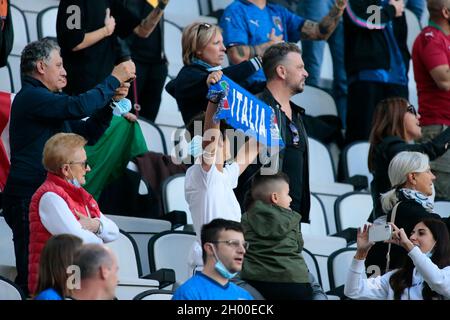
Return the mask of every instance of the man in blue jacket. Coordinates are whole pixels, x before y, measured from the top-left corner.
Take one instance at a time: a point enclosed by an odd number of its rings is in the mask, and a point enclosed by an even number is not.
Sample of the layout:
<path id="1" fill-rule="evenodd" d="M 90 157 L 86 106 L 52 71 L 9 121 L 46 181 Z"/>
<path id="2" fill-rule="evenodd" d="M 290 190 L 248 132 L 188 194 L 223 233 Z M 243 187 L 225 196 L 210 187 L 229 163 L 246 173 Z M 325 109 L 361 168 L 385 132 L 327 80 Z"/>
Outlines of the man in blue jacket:
<path id="1" fill-rule="evenodd" d="M 54 41 L 47 39 L 29 43 L 24 49 L 21 58 L 21 72 L 23 80 L 23 87 L 17 94 L 12 104 L 10 120 L 10 132 L 11 165 L 4 192 L 3 213 L 6 221 L 12 230 L 16 257 L 17 274 L 16 283 L 27 293 L 29 225 L 28 215 L 30 200 L 33 194 L 46 178 L 46 171 L 41 162 L 44 145 L 49 138 L 59 132 L 73 132 L 81 135 L 86 138 L 91 145 L 97 141 L 108 127 L 112 117 L 111 99 L 119 100 L 127 95 L 129 85 L 126 81 L 135 77 L 135 65 L 130 61 L 119 64 L 106 79 L 91 90 L 77 96 L 69 96 L 61 92 L 67 83 L 66 74 L 60 54 L 60 48 Z M 91 117 L 86 121 L 80 120 L 87 117 Z"/>

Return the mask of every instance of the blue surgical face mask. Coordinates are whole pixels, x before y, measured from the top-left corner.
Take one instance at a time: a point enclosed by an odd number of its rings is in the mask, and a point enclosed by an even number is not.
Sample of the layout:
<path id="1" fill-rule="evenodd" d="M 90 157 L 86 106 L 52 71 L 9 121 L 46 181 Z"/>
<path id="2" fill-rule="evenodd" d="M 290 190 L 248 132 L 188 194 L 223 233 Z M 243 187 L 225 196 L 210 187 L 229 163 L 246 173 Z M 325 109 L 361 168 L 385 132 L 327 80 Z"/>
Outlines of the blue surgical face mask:
<path id="1" fill-rule="evenodd" d="M 229 280 L 230 279 L 234 278 L 238 273 L 239 272 L 233 273 L 231 273 L 223 264 L 218 257 L 215 251 L 214 246 L 213 248 L 213 252 L 216 259 L 215 268 L 215 269 L 220 275 Z"/>
<path id="2" fill-rule="evenodd" d="M 191 155 L 195 158 L 196 158 L 202 154 L 202 137 L 199 135 L 195 135 L 189 143 L 188 146 L 188 153 Z"/>
<path id="3" fill-rule="evenodd" d="M 114 107 L 113 110 L 113 114 L 117 116 L 121 116 L 126 113 L 130 112 L 132 105 L 130 100 L 126 98 L 124 98 L 116 102 L 113 102 Z"/>
<path id="4" fill-rule="evenodd" d="M 73 177 L 72 179 L 67 179 L 67 181 L 75 187 L 77 188 L 81 188 L 81 185 L 77 178 L 75 178 L 73 174 L 71 168 L 70 170 L 70 166 L 69 165 L 69 170 L 71 173 Z"/>
<path id="5" fill-rule="evenodd" d="M 81 185 L 77 178 L 72 178 L 74 179 L 68 179 L 68 182 L 77 188 L 80 188 L 81 186 Z"/>
<path id="6" fill-rule="evenodd" d="M 433 255 L 433 251 L 431 250 L 429 251 L 425 253 L 424 253 L 427 257 L 431 259 L 432 255 Z"/>

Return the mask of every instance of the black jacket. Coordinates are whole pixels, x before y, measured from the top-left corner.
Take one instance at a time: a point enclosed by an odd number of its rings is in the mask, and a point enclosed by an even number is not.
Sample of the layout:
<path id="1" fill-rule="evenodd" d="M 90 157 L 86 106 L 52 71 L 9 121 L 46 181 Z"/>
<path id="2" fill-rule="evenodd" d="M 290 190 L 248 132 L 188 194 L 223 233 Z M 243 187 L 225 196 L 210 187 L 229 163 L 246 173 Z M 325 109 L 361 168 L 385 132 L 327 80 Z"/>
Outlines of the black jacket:
<path id="1" fill-rule="evenodd" d="M 390 57 L 388 44 L 382 30 L 370 29 L 358 26 L 349 19 L 348 9 L 344 15 L 345 51 L 345 62 L 347 74 L 352 75 L 362 70 L 383 69 L 388 70 L 390 67 Z M 404 13 L 401 17 L 395 18 L 395 8 L 392 4 L 379 11 L 380 15 L 381 23 L 393 21 L 394 27 L 394 33 L 403 58 L 405 67 L 409 68 L 410 55 L 407 46 L 407 28 L 406 19 Z M 379 0 L 350 0 L 348 4 L 357 17 L 365 21 L 370 20 L 374 12 L 367 9 L 373 5 L 378 6 L 382 2 Z"/>
<path id="2" fill-rule="evenodd" d="M 202 111 L 205 111 L 208 103 L 206 97 L 208 90 L 206 82 L 209 73 L 205 67 L 197 64 L 192 64 L 190 65 L 186 65 L 181 69 L 176 78 L 169 82 L 166 86 L 166 91 L 176 99 L 177 103 L 185 124 L 188 124 L 192 118 Z M 257 71 L 251 61 L 247 61 L 239 64 L 227 67 L 222 70 L 225 75 L 242 86 L 244 86 L 244 81 L 255 72 Z"/>
<path id="3" fill-rule="evenodd" d="M 117 60 L 120 59 L 118 47 L 118 37 L 124 38 L 131 34 L 136 26 L 142 21 L 123 5 L 122 0 L 98 0 L 94 1 L 86 0 L 60 0 L 57 16 L 56 29 L 58 42 L 61 48 L 61 54 L 67 74 L 67 85 L 63 91 L 70 94 L 79 94 L 91 89 L 104 80 L 112 71 Z M 104 27 L 105 12 L 108 7 L 111 11 L 111 16 L 115 18 L 116 25 L 113 34 L 84 49 L 76 51 L 71 51 L 84 40 L 85 34 Z M 75 28 L 68 23 L 68 19 L 71 19 L 72 12 L 68 8 L 74 5 L 80 9 L 81 16 L 79 28 Z"/>
<path id="4" fill-rule="evenodd" d="M 372 173 L 374 177 L 371 183 L 371 190 L 374 206 L 374 210 L 375 218 L 384 214 L 381 209 L 380 194 L 389 191 L 391 187 L 388 175 L 388 170 L 389 164 L 396 154 L 403 151 L 415 151 L 425 153 L 429 156 L 430 160 L 433 160 L 445 153 L 446 149 L 445 144 L 450 142 L 450 129 L 447 129 L 432 140 L 426 143 L 420 144 L 408 144 L 402 139 L 396 136 L 389 136 L 384 138 L 380 144 L 376 145 L 373 149 L 373 155 L 368 155 L 373 157 L 372 164 Z"/>
<path id="5" fill-rule="evenodd" d="M 399 228 L 404 228 L 406 234 L 409 236 L 417 223 L 426 218 L 434 218 L 443 221 L 450 230 L 450 218 L 442 218 L 437 214 L 428 212 L 423 206 L 414 200 L 404 198 L 404 196 L 400 194 L 398 199 L 402 202 L 398 206 L 394 223 Z M 366 266 L 375 265 L 379 266 L 382 273 L 384 273 L 386 264 L 386 254 L 389 246 L 383 242 L 377 242 L 370 250 L 366 260 Z M 401 267 L 408 253 L 401 247 L 396 245 L 392 245 L 390 255 L 390 270 Z M 388 213 L 387 221 L 391 221 L 391 213 Z"/>
<path id="6" fill-rule="evenodd" d="M 0 21 L 0 68 L 5 66 L 7 63 L 7 59 L 13 47 L 14 34 L 12 20 L 11 15 L 10 0 L 7 3 L 7 13 L 6 20 L 3 21 L 3 29 L 2 26 L 2 21 Z"/>
<path id="7" fill-rule="evenodd" d="M 301 222 L 309 223 L 310 199 L 309 174 L 308 143 L 307 135 L 303 121 L 303 117 L 305 113 L 304 109 L 291 102 L 290 102 L 292 110 L 292 119 L 299 131 L 301 138 L 306 141 L 306 150 L 303 154 L 303 158 L 297 160 L 303 163 L 303 172 L 299 178 L 302 189 L 301 195 L 292 196 L 293 200 L 291 204 L 292 209 L 300 213 L 302 217 Z M 251 185 L 251 179 L 260 171 L 262 163 L 250 165 L 239 177 L 239 182 L 238 186 L 235 190 L 236 195 L 242 207 L 246 207 L 243 197 L 250 189 Z M 267 88 L 257 97 L 266 103 L 274 109 L 277 119 L 277 123 L 281 133 L 282 138 L 286 143 L 287 130 L 289 129 L 285 126 L 286 121 L 283 121 L 283 117 L 286 117 L 280 109 L 279 104 Z M 285 171 L 283 165 L 285 149 L 281 149 L 278 158 L 279 166 L 278 164 L 279 171 L 286 173 L 290 178 L 294 173 Z M 298 190 L 297 186 L 292 184 L 293 180 L 290 180 L 290 194 Z M 301 199 L 300 203 L 296 203 L 296 198 Z"/>
<path id="8" fill-rule="evenodd" d="M 46 175 L 42 162 L 42 154 L 46 141 L 55 134 L 61 132 L 74 132 L 86 138 L 92 146 L 102 135 L 109 125 L 112 117 L 112 110 L 109 106 L 109 102 L 120 83 L 115 77 L 111 76 L 91 90 L 78 96 L 69 96 L 63 93 L 54 93 L 48 90 L 39 80 L 26 76 L 24 79 L 22 89 L 16 95 L 11 107 L 10 128 L 11 166 L 5 188 L 5 194 L 20 196 L 30 198 L 39 186 L 44 182 Z M 89 116 L 87 121 L 80 120 Z"/>

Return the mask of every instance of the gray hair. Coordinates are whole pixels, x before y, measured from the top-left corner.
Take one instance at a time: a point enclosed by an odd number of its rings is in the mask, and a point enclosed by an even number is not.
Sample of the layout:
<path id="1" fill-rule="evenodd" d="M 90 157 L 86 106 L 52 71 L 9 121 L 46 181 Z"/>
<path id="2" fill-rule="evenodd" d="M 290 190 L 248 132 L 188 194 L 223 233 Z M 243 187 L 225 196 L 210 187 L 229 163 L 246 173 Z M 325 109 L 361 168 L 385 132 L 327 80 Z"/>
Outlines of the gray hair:
<path id="1" fill-rule="evenodd" d="M 35 70 L 37 66 L 37 62 L 42 60 L 47 64 L 50 60 L 50 56 L 53 50 L 60 52 L 60 48 L 56 41 L 55 41 L 50 38 L 44 38 L 40 40 L 32 42 L 25 46 L 22 52 L 21 57 L 21 63 L 20 67 L 22 75 L 32 75 Z"/>
<path id="2" fill-rule="evenodd" d="M 106 266 L 110 267 L 113 263 L 113 259 L 109 250 L 104 245 L 98 244 L 86 244 L 81 247 L 77 252 L 74 257 L 74 264 L 80 268 L 80 276 L 82 280 L 87 279 L 94 278 L 97 274 L 101 266 Z"/>
<path id="3" fill-rule="evenodd" d="M 407 174 L 415 172 L 426 172 L 429 168 L 429 159 L 428 155 L 418 152 L 403 151 L 397 154 L 391 161 L 388 169 L 388 173 L 392 188 L 391 190 L 381 195 L 381 202 L 383 211 L 387 213 L 393 208 L 398 201 L 396 193 L 397 189 L 403 186 L 407 181 Z"/>

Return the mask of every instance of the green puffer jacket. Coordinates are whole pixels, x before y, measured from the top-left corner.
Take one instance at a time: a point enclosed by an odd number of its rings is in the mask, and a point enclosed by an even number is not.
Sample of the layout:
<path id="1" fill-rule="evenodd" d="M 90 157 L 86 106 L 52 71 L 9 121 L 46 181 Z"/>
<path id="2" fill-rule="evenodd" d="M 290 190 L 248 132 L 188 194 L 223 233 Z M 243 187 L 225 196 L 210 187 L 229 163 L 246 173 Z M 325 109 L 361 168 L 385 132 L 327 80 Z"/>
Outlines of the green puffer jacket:
<path id="1" fill-rule="evenodd" d="M 241 274 L 242 279 L 271 282 L 309 283 L 307 266 L 303 258 L 300 253 L 303 248 L 303 240 L 299 227 L 301 216 L 299 213 L 274 205 L 266 204 L 260 201 L 256 201 L 252 209 L 243 214 L 241 222 L 244 230 L 245 239 L 251 244 L 245 256 L 243 267 Z"/>

